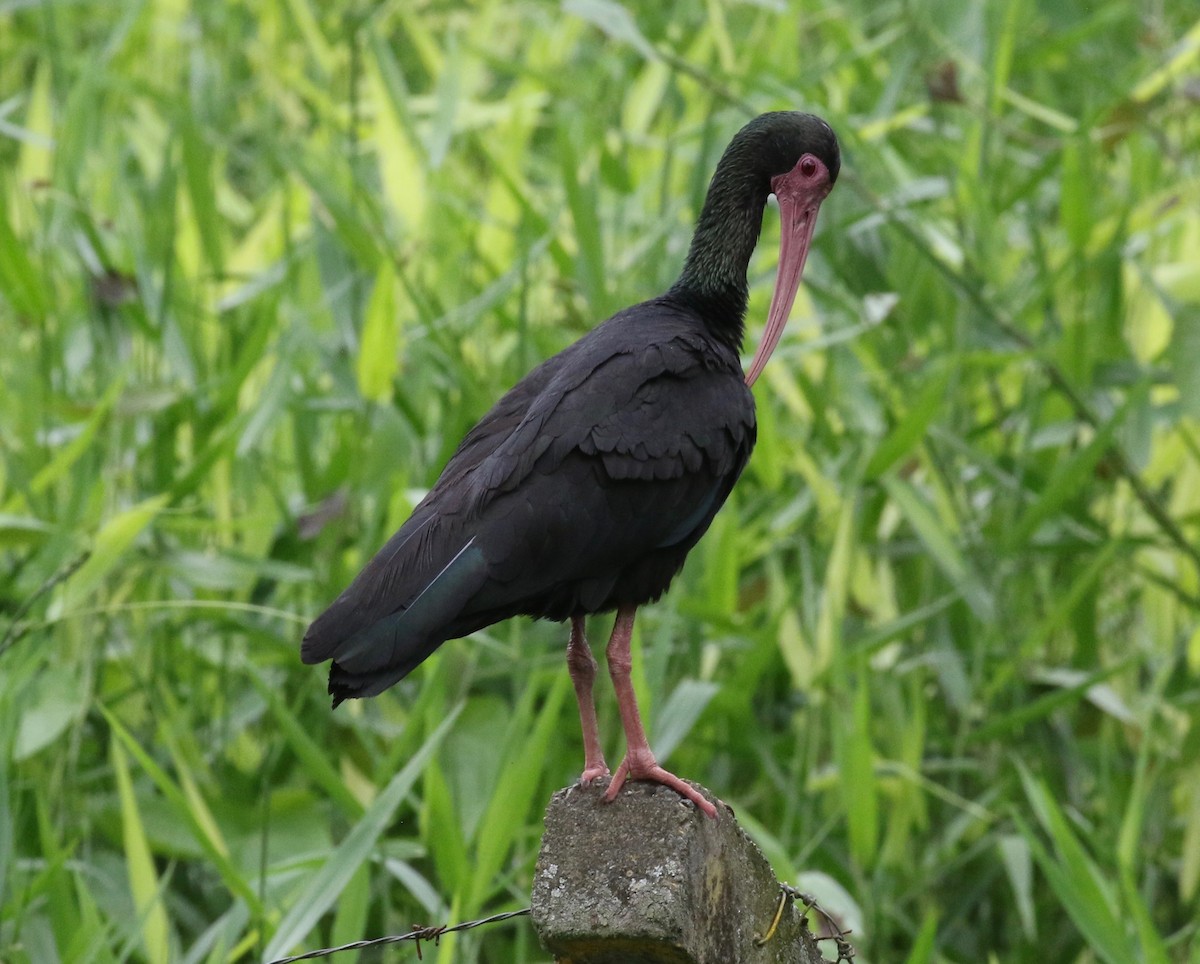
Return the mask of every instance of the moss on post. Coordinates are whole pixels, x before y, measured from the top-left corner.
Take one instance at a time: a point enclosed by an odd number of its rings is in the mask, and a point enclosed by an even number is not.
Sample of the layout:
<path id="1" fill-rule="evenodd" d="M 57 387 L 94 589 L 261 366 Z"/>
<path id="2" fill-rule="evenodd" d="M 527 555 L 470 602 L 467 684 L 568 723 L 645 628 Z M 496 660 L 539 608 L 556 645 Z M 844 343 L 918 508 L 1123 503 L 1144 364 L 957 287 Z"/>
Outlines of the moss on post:
<path id="1" fill-rule="evenodd" d="M 718 802 L 719 818 L 712 821 L 669 789 L 651 784 L 629 784 L 612 804 L 602 802 L 603 787 L 573 787 L 558 792 L 551 800 L 533 885 L 532 908 L 534 926 L 544 946 L 563 964 L 817 964 L 823 960 L 815 941 L 802 922 L 802 914 L 788 901 L 770 938 L 764 941 L 780 906 L 781 886 L 758 848 L 739 827 L 731 810 Z"/>

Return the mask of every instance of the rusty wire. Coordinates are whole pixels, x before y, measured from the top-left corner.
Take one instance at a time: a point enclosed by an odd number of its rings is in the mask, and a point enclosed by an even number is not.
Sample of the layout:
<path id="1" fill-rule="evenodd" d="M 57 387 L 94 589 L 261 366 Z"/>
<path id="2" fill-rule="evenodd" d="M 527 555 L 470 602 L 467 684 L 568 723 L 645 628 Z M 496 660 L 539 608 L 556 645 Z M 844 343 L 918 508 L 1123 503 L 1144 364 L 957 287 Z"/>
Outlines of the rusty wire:
<path id="1" fill-rule="evenodd" d="M 428 941 L 437 945 L 442 934 L 461 931 L 530 914 L 530 908 L 525 908 L 520 910 L 500 913 L 487 918 L 452 925 L 432 926 L 414 926 L 413 930 L 405 934 L 358 941 L 339 946 L 312 951 L 270 962 L 270 964 L 292 964 L 299 961 L 326 957 L 339 952 L 354 950 L 413 940 L 416 946 L 418 959 L 421 959 L 420 941 Z"/>
<path id="2" fill-rule="evenodd" d="M 408 933 L 354 942 L 338 946 L 311 951 L 269 962 L 269 964 L 292 964 L 296 962 L 327 957 L 336 953 L 408 941 L 414 942 L 418 959 L 422 959 L 421 941 L 431 942 L 436 946 L 443 934 L 466 930 L 531 914 L 530 907 L 515 911 L 505 912 L 482 919 L 452 925 L 414 926 Z M 820 905 L 815 897 L 785 883 L 781 883 L 779 899 L 766 933 L 761 937 L 755 937 L 754 944 L 760 948 L 773 938 L 781 922 L 788 903 L 795 899 L 804 905 L 805 911 L 800 924 L 807 929 L 809 910 L 819 913 L 833 933 L 815 939 L 835 941 L 838 956 L 835 963 L 852 964 L 856 952 L 847 938 L 851 931 L 842 930 L 836 919 Z"/>
<path id="3" fill-rule="evenodd" d="M 846 963 L 851 964 L 855 955 L 855 950 L 847 938 L 851 931 L 843 931 L 836 919 L 820 905 L 815 897 L 785 883 L 780 883 L 781 889 L 786 896 L 800 901 L 806 908 L 801 920 L 802 926 L 807 927 L 807 911 L 814 910 L 820 914 L 833 933 L 816 939 L 819 940 L 833 940 L 839 955 L 834 964 Z"/>

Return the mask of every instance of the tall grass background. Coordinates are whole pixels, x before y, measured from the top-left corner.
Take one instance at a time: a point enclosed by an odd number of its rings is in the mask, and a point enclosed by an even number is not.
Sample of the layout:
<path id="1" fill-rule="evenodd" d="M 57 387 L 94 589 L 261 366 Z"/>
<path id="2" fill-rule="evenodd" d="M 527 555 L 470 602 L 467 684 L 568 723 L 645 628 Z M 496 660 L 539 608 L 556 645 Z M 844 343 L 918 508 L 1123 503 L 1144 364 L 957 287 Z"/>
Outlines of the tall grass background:
<path id="1" fill-rule="evenodd" d="M 799 107 L 823 114 L 840 134 L 845 155 L 786 339 L 758 387 L 759 444 L 742 482 L 666 598 L 639 618 L 635 678 L 659 755 L 730 802 L 782 877 L 814 893 L 843 920 L 863 962 L 1200 962 L 1200 65 L 1200 20 L 1190 3 L 708 0 L 702 3 L 293 0 L 246 2 L 0 0 L 0 960 L 11 961 L 246 961 L 525 905 L 547 797 L 578 774 L 583 758 L 559 626 L 516 620 L 452 643 L 386 696 L 329 711 L 323 671 L 298 664 L 301 631 L 406 516 L 469 426 L 522 374 L 621 306 L 663 291 L 677 272 L 715 160 L 739 125 L 761 110 Z M 423 954 L 436 961 L 546 961 L 526 922 L 446 938 Z M 769 210 L 752 273 L 750 340 L 757 340 L 773 277 L 778 224 Z M 616 706 L 604 685 L 599 710 L 610 761 L 621 754 Z"/>

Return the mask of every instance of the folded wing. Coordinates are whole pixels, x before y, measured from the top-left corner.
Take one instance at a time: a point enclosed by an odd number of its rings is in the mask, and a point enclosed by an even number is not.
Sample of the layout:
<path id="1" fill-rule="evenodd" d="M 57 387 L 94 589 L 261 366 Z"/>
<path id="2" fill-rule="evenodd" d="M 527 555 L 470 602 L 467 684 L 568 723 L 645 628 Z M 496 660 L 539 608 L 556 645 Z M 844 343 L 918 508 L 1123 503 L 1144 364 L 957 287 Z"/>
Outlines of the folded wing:
<path id="1" fill-rule="evenodd" d="M 467 435 L 428 496 L 340 597 L 309 627 L 301 655 L 310 664 L 334 658 L 329 687 L 336 700 L 377 694 L 405 676 L 443 642 L 519 613 L 562 620 L 577 612 L 603 611 L 623 602 L 639 603 L 660 596 L 727 496 L 748 457 L 754 438 L 753 404 L 734 355 L 716 348 L 701 332 L 676 325 L 646 347 L 643 318 L 642 347 L 629 351 L 630 340 L 605 329 L 620 326 L 626 311 L 529 374 Z"/>

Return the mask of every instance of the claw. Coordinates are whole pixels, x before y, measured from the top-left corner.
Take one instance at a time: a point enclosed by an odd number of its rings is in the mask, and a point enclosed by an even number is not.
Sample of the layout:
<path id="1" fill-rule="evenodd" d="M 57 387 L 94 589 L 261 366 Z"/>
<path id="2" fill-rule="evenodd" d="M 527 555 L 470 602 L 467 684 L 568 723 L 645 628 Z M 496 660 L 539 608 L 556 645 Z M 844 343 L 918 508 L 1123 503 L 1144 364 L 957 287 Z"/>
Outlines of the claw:
<path id="1" fill-rule="evenodd" d="M 589 786 L 597 781 L 609 776 L 609 770 L 606 765 L 602 764 L 598 766 L 586 766 L 579 778 L 579 785 L 585 787 Z"/>
<path id="2" fill-rule="evenodd" d="M 640 753 L 637 763 L 631 763 L 629 756 L 620 764 L 603 798 L 608 802 L 613 802 L 627 779 L 648 781 L 664 785 L 691 801 L 711 819 L 717 819 L 717 808 L 691 785 L 657 764 L 653 756 L 649 755 L 648 761 Z"/>

